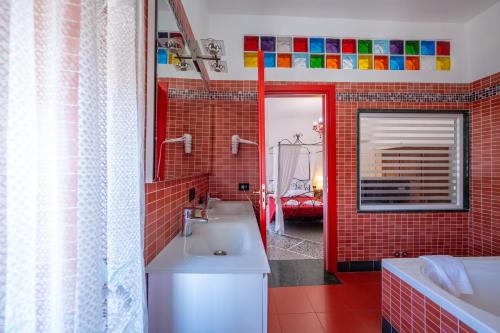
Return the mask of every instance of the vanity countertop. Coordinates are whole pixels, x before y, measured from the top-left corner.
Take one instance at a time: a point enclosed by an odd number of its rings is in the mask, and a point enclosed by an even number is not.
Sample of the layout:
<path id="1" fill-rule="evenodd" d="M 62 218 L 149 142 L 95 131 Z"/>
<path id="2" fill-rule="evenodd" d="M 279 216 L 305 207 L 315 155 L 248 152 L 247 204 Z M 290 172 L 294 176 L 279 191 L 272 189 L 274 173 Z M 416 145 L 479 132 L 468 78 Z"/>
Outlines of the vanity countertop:
<path id="1" fill-rule="evenodd" d="M 234 273 L 238 274 L 259 273 L 270 273 L 270 269 L 265 251 L 262 242 L 255 214 L 251 203 L 244 201 L 216 201 L 208 211 L 208 224 L 193 224 L 192 229 L 192 235 L 188 237 L 182 237 L 179 233 L 146 267 L 146 273 L 168 272 L 173 273 L 204 273 L 213 274 Z M 214 255 L 214 252 L 220 250 L 225 251 L 227 255 Z"/>

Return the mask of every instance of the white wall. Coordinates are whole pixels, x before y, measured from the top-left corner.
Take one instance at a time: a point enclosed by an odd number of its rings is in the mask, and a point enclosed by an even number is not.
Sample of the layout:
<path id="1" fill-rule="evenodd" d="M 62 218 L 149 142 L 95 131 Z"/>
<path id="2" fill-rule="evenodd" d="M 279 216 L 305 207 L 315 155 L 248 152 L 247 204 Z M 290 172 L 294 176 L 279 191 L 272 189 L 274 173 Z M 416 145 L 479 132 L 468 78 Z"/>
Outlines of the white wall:
<path id="1" fill-rule="evenodd" d="M 269 148 L 275 146 L 281 139 L 287 139 L 294 142 L 294 134 L 298 133 L 302 133 L 301 141 L 305 143 L 315 143 L 321 141 L 317 133 L 312 130 L 313 122 L 318 120 L 322 114 L 322 97 L 298 97 L 282 98 L 266 97 L 265 102 L 266 124 L 266 141 L 267 151 L 266 166 L 268 179 L 272 179 L 273 161 L 273 155 Z M 311 153 L 310 157 L 312 178 L 316 175 L 322 175 L 322 160 L 321 156 L 322 146 L 307 146 Z M 303 179 L 307 179 L 308 157 L 306 150 L 300 157 L 296 177 Z"/>
<path id="2" fill-rule="evenodd" d="M 209 28 L 210 36 L 217 39 L 223 39 L 225 43 L 229 70 L 228 74 L 210 72 L 210 79 L 247 80 L 255 80 L 258 72 L 253 68 L 243 68 L 243 36 L 254 34 L 262 35 L 307 36 L 326 36 L 339 37 L 399 39 L 450 39 L 452 43 L 452 68 L 451 72 L 395 71 L 329 70 L 325 69 L 266 69 L 266 79 L 272 81 L 280 80 L 303 81 L 355 81 L 378 82 L 382 81 L 391 82 L 468 82 L 468 68 L 466 34 L 465 24 L 445 23 L 416 23 L 338 19 L 288 17 L 280 16 L 219 15 L 211 14 L 209 18 Z"/>
<path id="3" fill-rule="evenodd" d="M 469 73 L 468 77 L 470 82 L 500 71 L 500 2 L 485 11 L 468 22 L 466 31 L 467 35 L 467 42 L 469 53 Z"/>

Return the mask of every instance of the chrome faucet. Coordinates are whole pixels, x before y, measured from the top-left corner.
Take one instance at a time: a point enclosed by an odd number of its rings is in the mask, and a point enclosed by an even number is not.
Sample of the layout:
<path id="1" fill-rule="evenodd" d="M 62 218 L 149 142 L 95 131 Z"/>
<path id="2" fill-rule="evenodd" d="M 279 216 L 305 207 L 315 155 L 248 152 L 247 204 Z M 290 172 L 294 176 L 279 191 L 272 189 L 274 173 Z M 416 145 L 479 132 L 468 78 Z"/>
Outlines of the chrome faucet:
<path id="1" fill-rule="evenodd" d="M 208 223 L 208 218 L 205 209 L 196 207 L 189 208 L 184 208 L 183 213 L 182 236 L 185 237 L 189 237 L 192 233 L 192 224 L 203 224 Z"/>

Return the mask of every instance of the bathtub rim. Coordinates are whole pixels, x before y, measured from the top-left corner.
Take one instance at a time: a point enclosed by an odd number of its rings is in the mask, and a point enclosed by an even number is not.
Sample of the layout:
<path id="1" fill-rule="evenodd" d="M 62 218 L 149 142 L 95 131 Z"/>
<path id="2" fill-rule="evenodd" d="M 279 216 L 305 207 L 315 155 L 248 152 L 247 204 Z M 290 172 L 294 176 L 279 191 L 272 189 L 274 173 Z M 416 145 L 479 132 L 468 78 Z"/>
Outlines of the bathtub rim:
<path id="1" fill-rule="evenodd" d="M 478 332 L 488 332 L 495 333 L 500 332 L 500 317 L 481 309 L 454 296 L 438 286 L 428 278 L 421 273 L 420 266 L 421 262 L 419 258 L 410 258 L 398 259 L 392 258 L 382 260 L 382 269 L 386 269 L 407 283 L 412 287 L 470 327 Z M 500 262 L 500 256 L 493 256 L 491 257 L 457 257 L 462 260 L 483 261 L 495 261 Z"/>

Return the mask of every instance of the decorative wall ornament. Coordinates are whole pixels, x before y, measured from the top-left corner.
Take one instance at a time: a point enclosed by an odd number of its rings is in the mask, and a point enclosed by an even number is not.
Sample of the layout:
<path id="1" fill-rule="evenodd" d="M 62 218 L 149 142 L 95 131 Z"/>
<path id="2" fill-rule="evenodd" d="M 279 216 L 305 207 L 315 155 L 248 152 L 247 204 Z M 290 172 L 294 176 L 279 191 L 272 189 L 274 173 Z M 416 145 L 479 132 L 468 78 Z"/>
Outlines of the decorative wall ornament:
<path id="1" fill-rule="evenodd" d="M 264 62 L 266 68 L 306 68 L 358 70 L 425 71 L 451 71 L 451 40 L 414 40 L 392 39 L 367 39 L 316 37 L 256 35 L 247 35 L 243 37 L 244 61 L 244 68 L 257 68 L 257 51 L 264 50 Z"/>

